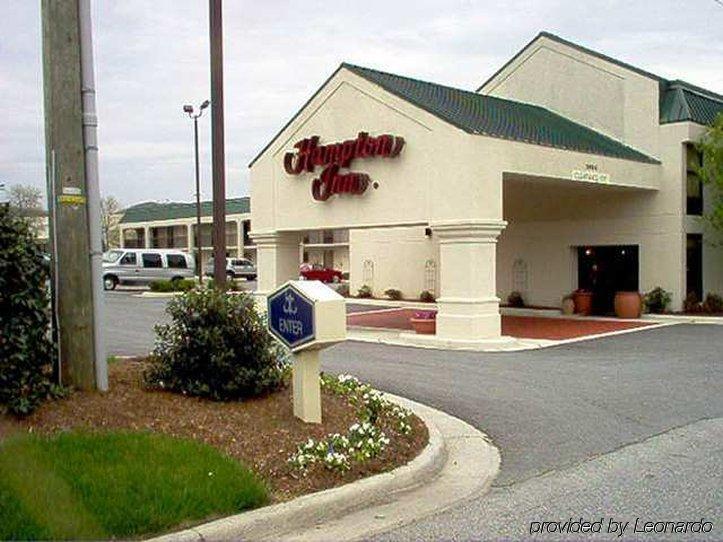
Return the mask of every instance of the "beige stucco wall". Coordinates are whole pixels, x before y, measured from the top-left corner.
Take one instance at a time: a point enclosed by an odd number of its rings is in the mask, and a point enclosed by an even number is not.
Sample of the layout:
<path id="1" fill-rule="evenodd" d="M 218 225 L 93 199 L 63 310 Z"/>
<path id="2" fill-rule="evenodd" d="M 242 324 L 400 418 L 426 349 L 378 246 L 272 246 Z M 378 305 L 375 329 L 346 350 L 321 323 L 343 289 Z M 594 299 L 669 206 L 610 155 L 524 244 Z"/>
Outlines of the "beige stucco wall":
<path id="1" fill-rule="evenodd" d="M 584 125 L 611 136 L 655 157 L 659 157 L 658 130 L 658 82 L 621 66 L 560 43 L 542 35 L 531 44 L 511 63 L 481 89 L 481 93 L 544 106 Z"/>
<path id="2" fill-rule="evenodd" d="M 493 179 L 484 180 L 483 160 L 478 156 L 477 138 L 450 125 L 342 68 L 251 168 L 252 223 L 254 231 L 275 231 L 423 224 L 431 220 L 489 217 L 500 218 L 499 188 Z M 324 203 L 316 201 L 311 197 L 311 182 L 322 170 L 295 176 L 288 175 L 283 168 L 283 157 L 298 140 L 318 134 L 322 145 L 355 138 L 361 130 L 376 135 L 387 133 L 405 137 L 406 145 L 400 156 L 393 158 L 356 159 L 349 169 L 366 173 L 380 185 L 378 189 L 369 188 L 362 196 L 336 195 Z"/>
<path id="3" fill-rule="evenodd" d="M 351 258 L 350 291 L 353 295 L 365 284 L 373 288 L 374 295 L 382 298 L 386 289 L 393 288 L 401 290 L 405 298 L 417 299 L 422 291 L 428 289 L 438 294 L 439 248 L 435 240 L 425 235 L 425 227 L 409 227 L 355 230 L 350 231 L 350 254 Z"/>

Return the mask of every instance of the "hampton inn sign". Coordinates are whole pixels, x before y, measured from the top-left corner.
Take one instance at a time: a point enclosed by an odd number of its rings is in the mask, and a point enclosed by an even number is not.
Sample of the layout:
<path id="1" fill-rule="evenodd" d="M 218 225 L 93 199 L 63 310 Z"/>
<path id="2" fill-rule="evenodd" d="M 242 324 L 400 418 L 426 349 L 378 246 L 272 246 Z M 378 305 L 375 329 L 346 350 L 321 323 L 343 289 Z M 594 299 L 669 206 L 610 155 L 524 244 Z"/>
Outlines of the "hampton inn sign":
<path id="1" fill-rule="evenodd" d="M 289 175 L 299 175 L 305 172 L 314 172 L 316 166 L 324 168 L 319 176 L 312 181 L 312 197 L 318 201 L 325 201 L 335 194 L 363 194 L 372 182 L 368 174 L 357 172 L 340 173 L 340 169 L 349 168 L 354 159 L 379 157 L 392 158 L 400 154 L 406 142 L 402 137 L 386 134 L 374 137 L 365 132 L 360 132 L 356 139 L 325 145 L 319 145 L 319 135 L 304 139 L 293 145 L 298 151 L 286 153 L 284 160 L 284 168 Z"/>

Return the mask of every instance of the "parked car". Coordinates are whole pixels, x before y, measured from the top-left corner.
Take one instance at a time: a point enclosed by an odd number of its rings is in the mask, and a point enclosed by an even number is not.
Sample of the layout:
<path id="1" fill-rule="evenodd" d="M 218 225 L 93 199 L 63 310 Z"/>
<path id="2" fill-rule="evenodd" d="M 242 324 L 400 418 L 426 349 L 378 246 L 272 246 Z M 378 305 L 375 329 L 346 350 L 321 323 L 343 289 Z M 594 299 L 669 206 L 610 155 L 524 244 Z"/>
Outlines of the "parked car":
<path id="1" fill-rule="evenodd" d="M 176 280 L 195 277 L 195 261 L 193 256 L 179 250 L 163 249 L 116 249 L 106 252 L 103 256 L 103 282 L 105 290 L 114 290 L 118 284 L 147 284 L 156 280 Z"/>
<path id="2" fill-rule="evenodd" d="M 319 264 L 302 264 L 300 267 L 300 278 L 303 280 L 318 280 L 325 283 L 331 283 L 329 282 L 337 283 L 342 281 L 343 273 L 339 270 L 327 268 Z"/>
<path id="3" fill-rule="evenodd" d="M 241 278 L 245 278 L 248 280 L 255 280 L 257 276 L 257 272 L 256 265 L 250 260 L 243 258 L 226 258 L 226 273 L 228 277 L 232 279 Z M 204 268 L 204 274 L 207 276 L 213 276 L 214 270 L 213 265 L 214 267 L 213 259 L 209 259 Z"/>

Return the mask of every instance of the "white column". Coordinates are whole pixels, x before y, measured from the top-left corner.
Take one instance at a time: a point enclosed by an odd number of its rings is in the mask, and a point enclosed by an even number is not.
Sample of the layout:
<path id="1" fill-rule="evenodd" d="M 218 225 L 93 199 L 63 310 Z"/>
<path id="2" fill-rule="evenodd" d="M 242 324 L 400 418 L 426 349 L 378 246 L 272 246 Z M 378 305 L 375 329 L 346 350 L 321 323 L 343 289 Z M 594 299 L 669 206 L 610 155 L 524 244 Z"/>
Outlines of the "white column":
<path id="1" fill-rule="evenodd" d="M 193 237 L 193 224 L 189 224 L 186 226 L 187 230 L 187 248 L 189 253 L 193 253 L 194 242 Z"/>
<path id="2" fill-rule="evenodd" d="M 431 225 L 433 233 L 439 240 L 440 256 L 440 297 L 437 301 L 439 306 L 436 333 L 438 339 L 451 341 L 470 342 L 501 338 L 501 322 L 499 310 L 499 300 L 496 295 L 496 246 L 497 238 L 506 225 L 505 220 L 477 220 L 441 222 Z"/>
<path id="3" fill-rule="evenodd" d="M 151 248 L 150 229 L 151 228 L 147 226 L 145 227 L 144 228 L 144 248 Z"/>
<path id="4" fill-rule="evenodd" d="M 253 232 L 251 236 L 257 245 L 257 264 L 258 278 L 257 295 L 266 295 L 288 280 L 298 279 L 299 273 L 299 261 L 298 257 L 300 234 L 293 232 Z"/>

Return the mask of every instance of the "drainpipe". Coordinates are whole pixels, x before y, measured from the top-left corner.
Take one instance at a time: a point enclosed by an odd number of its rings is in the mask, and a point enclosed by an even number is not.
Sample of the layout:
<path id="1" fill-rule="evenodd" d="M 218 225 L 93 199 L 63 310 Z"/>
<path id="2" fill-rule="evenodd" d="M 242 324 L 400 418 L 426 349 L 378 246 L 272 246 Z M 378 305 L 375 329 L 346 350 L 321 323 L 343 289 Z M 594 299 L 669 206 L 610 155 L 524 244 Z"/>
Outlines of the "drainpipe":
<path id="1" fill-rule="evenodd" d="M 84 144 L 87 205 L 89 229 L 93 315 L 96 385 L 99 390 L 104 391 L 108 390 L 108 375 L 103 332 L 104 308 L 104 296 L 102 276 L 102 233 L 98 163 L 97 124 L 92 39 L 91 0 L 78 0 L 81 72 L 82 125 Z"/>

